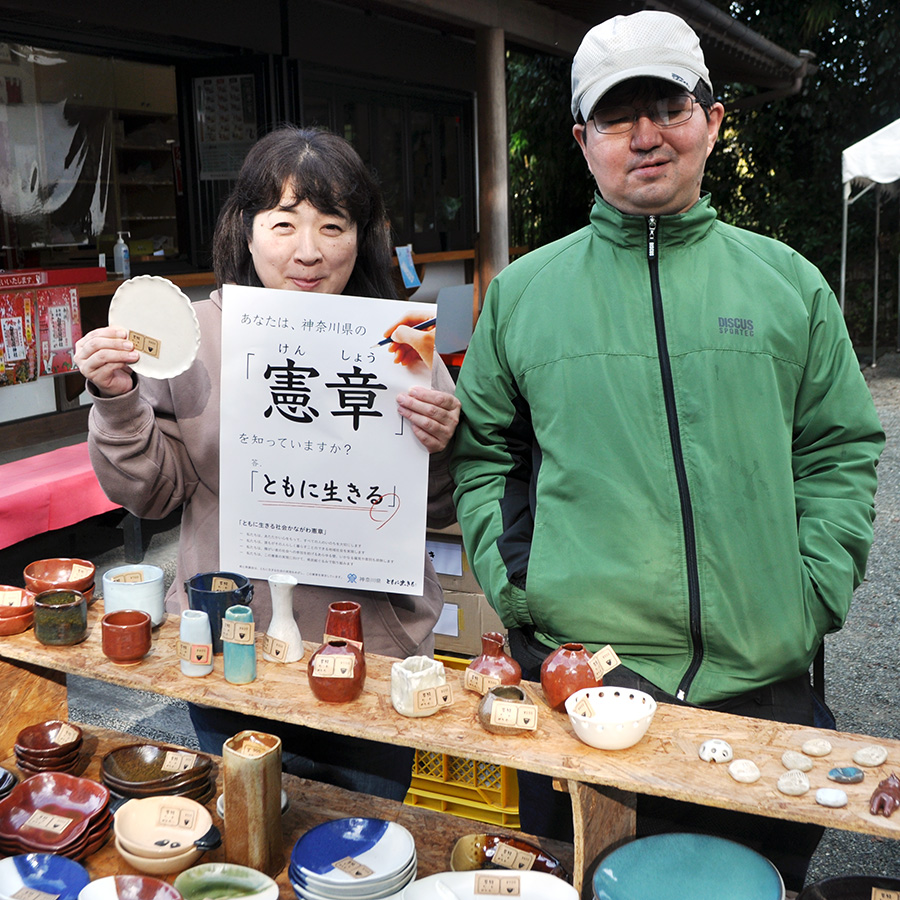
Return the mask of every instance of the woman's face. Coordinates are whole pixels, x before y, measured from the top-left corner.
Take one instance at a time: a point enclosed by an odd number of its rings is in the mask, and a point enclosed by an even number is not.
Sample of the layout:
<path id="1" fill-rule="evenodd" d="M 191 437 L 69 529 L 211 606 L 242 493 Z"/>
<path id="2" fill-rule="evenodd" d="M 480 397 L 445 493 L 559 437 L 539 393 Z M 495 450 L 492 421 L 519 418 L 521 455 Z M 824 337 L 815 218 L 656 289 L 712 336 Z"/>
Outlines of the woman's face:
<path id="1" fill-rule="evenodd" d="M 340 294 L 347 285 L 357 259 L 357 226 L 344 213 L 334 214 L 323 213 L 306 200 L 292 207 L 293 193 L 289 190 L 284 193 L 279 207 L 257 213 L 254 218 L 249 248 L 256 271 L 264 287 L 269 288 Z"/>

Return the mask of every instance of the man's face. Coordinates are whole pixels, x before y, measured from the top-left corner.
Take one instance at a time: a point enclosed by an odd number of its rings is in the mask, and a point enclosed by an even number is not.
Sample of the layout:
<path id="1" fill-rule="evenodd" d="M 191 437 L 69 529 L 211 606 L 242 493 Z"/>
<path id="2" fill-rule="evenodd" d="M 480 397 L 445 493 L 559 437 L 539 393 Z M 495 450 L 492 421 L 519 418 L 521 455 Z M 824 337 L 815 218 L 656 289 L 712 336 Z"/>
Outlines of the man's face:
<path id="1" fill-rule="evenodd" d="M 724 113 L 723 105 L 715 103 L 707 116 L 699 105 L 695 105 L 691 118 L 679 125 L 668 127 L 657 126 L 644 111 L 628 132 L 614 134 L 599 133 L 591 121 L 573 126 L 573 132 L 604 199 L 623 213 L 641 215 L 665 215 L 685 212 L 697 202 L 706 160 L 713 148 Z M 625 105 L 643 109 L 661 98 L 679 91 L 677 87 L 662 81 L 644 79 L 618 84 L 599 100 L 596 108 Z"/>

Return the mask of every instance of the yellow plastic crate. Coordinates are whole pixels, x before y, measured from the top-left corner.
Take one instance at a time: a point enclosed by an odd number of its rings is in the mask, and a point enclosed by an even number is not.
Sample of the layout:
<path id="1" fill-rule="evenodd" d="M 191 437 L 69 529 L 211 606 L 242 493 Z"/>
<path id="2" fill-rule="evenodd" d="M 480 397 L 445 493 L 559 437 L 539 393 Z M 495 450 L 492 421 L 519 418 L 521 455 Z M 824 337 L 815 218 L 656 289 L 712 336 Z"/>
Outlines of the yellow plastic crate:
<path id="1" fill-rule="evenodd" d="M 518 801 L 518 786 L 515 770 L 505 766 L 423 750 L 415 750 L 411 787 L 405 800 L 406 804 L 447 812 L 461 817 L 512 828 L 519 828 Z M 447 668 L 465 669 L 472 660 L 467 658 L 436 654 L 435 658 L 441 660 Z"/>

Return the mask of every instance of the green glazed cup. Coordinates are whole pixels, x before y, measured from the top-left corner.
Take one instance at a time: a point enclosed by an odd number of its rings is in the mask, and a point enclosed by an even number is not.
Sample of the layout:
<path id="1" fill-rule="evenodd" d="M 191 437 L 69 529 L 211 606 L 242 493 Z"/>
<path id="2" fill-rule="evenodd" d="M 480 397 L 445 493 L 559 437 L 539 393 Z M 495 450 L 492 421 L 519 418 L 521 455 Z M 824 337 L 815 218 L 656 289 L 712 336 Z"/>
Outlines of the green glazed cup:
<path id="1" fill-rule="evenodd" d="M 72 645 L 83 641 L 87 635 L 87 604 L 82 593 L 74 590 L 56 589 L 43 592 L 36 596 L 34 602 L 34 633 L 39 642 L 46 645 Z"/>

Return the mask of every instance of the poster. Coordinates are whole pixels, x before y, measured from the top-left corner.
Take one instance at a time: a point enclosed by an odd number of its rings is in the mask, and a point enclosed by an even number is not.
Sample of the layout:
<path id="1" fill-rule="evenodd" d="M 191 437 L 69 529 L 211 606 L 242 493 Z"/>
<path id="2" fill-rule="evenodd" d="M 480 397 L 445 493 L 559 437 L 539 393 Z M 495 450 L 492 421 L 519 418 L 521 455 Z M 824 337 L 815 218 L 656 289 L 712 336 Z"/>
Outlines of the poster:
<path id="1" fill-rule="evenodd" d="M 416 385 L 430 386 L 434 344 L 434 305 L 226 285 L 223 290 L 220 462 L 220 558 L 223 568 L 263 579 L 276 572 L 293 575 L 299 582 L 355 589 L 420 594 L 423 590 L 428 453 L 396 410 L 396 396 Z M 383 339 L 402 323 L 406 326 L 395 335 L 402 344 Z"/>
<path id="2" fill-rule="evenodd" d="M 75 345 L 82 335 L 77 287 L 51 287 L 37 290 L 37 310 L 39 337 L 38 342 L 40 353 L 40 375 L 55 375 L 75 371 L 74 357 Z"/>
<path id="3" fill-rule="evenodd" d="M 0 386 L 25 383 L 35 381 L 38 375 L 34 295 L 32 291 L 19 291 L 15 292 L 0 293 Z"/>
<path id="4" fill-rule="evenodd" d="M 246 154 L 258 138 L 255 87 L 253 74 L 206 76 L 194 79 L 195 120 L 200 164 L 200 180 L 236 179 Z"/>

